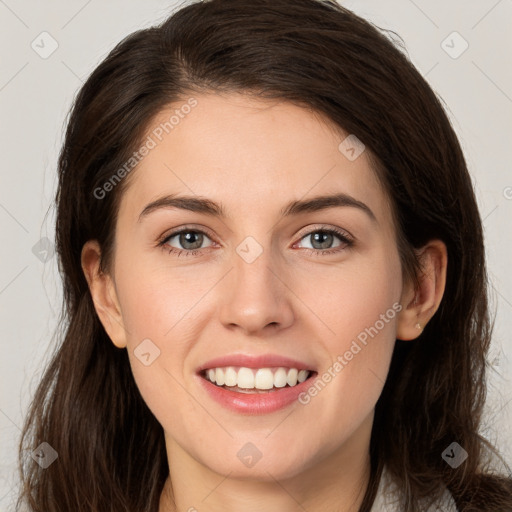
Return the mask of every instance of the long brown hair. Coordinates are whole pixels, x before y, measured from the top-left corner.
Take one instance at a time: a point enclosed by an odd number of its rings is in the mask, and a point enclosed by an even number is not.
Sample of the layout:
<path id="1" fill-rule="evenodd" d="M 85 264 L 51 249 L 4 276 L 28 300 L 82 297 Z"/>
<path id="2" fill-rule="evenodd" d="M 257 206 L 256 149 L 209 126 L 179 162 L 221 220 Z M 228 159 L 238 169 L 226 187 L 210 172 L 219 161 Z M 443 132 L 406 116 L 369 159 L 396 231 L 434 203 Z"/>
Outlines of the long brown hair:
<path id="1" fill-rule="evenodd" d="M 186 5 L 157 27 L 136 31 L 117 45 L 83 85 L 73 105 L 58 166 L 56 241 L 64 289 L 60 340 L 30 407 L 20 444 L 21 495 L 19 501 L 33 511 L 156 512 L 168 469 L 163 430 L 141 397 L 132 376 L 126 351 L 113 346 L 96 315 L 80 262 L 81 248 L 87 240 L 97 239 L 102 249 L 102 269 L 108 272 L 112 261 L 112 246 L 117 210 L 127 179 L 99 198 L 94 192 L 116 173 L 140 144 L 148 124 L 161 109 L 195 91 L 247 92 L 262 98 L 280 99 L 315 110 L 365 143 L 375 171 L 390 198 L 398 234 L 397 242 L 405 278 L 415 279 L 421 270 L 414 251 L 434 237 L 444 241 L 449 252 L 446 288 L 440 307 L 417 340 L 405 343 L 397 342 L 389 375 L 377 407 L 371 441 L 371 479 L 361 511 L 369 511 L 384 464 L 404 492 L 403 510 L 414 511 L 421 496 L 434 496 L 440 485 L 449 488 L 460 510 L 512 511 L 511 480 L 492 473 L 486 464 L 486 443 L 478 433 L 485 396 L 486 360 L 492 329 L 488 311 L 486 270 L 481 220 L 463 153 L 441 102 L 388 32 L 378 28 L 330 0 L 213 0 Z M 44 470 L 26 454 L 45 441 L 58 453 L 57 461 Z M 468 452 L 467 460 L 456 469 L 447 464 L 440 454 L 454 441 Z"/>

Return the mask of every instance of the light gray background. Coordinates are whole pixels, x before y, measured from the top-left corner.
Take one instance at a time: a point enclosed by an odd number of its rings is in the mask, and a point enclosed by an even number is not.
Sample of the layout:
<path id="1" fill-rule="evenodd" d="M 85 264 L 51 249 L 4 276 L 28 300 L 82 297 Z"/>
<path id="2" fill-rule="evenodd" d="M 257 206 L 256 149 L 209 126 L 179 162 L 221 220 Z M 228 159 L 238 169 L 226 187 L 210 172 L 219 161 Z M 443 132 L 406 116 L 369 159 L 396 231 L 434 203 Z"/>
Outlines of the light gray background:
<path id="1" fill-rule="evenodd" d="M 0 177 L 0 222 L 2 239 L 0 251 L 0 336 L 2 350 L 0 360 L 0 512 L 12 510 L 16 483 L 16 450 L 24 413 L 43 369 L 60 306 L 61 292 L 55 256 L 41 262 L 44 253 L 31 250 L 43 236 L 53 240 L 53 211 L 45 218 L 54 195 L 56 180 L 56 162 L 66 116 L 74 95 L 84 80 L 117 42 L 133 31 L 162 21 L 178 3 L 160 0 L 138 1 L 0 0 L 0 102 L 2 155 Z M 417 0 L 352 0 L 341 3 L 380 27 L 394 30 L 403 37 L 412 61 L 448 106 L 450 116 L 462 144 L 473 179 L 484 223 L 493 304 L 497 312 L 492 352 L 486 435 L 497 442 L 509 463 L 512 459 L 512 392 L 510 384 L 512 364 L 512 277 L 510 271 L 512 251 L 512 175 L 508 159 L 512 135 L 512 74 L 510 65 L 512 0 L 435 1 Z M 31 46 L 33 42 L 41 53 L 51 48 L 49 36 L 39 36 L 45 30 L 59 43 L 56 51 L 44 60 Z M 469 45 L 465 53 L 453 58 L 464 46 L 464 39 Z"/>

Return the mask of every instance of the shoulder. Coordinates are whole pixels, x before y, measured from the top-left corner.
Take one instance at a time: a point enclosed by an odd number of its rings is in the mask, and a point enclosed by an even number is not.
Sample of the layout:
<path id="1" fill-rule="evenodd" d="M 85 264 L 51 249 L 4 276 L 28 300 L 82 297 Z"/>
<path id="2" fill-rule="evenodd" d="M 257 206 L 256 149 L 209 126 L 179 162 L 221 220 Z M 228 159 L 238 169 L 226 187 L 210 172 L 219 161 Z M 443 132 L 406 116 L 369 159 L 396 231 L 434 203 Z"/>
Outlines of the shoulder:
<path id="1" fill-rule="evenodd" d="M 398 512 L 402 510 L 401 503 L 402 494 L 400 490 L 390 476 L 384 467 L 380 481 L 377 493 L 372 507 L 371 512 Z M 457 507 L 449 491 L 444 489 L 440 499 L 433 503 L 424 501 L 419 504 L 421 512 L 457 512 Z"/>

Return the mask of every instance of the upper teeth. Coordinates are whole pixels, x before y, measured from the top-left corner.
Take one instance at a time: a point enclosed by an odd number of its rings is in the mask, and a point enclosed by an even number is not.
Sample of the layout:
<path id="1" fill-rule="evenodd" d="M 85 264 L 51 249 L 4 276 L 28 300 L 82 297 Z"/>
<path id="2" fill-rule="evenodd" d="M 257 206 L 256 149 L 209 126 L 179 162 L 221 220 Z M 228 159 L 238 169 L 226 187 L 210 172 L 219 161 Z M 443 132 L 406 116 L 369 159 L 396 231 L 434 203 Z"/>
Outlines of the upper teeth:
<path id="1" fill-rule="evenodd" d="M 275 388 L 281 388 L 287 385 L 294 386 L 304 381 L 308 378 L 310 372 L 307 370 L 300 370 L 293 368 L 286 368 L 282 367 L 276 368 L 265 368 L 255 369 L 244 367 L 227 367 L 223 368 L 214 368 L 206 370 L 206 377 L 212 382 L 220 386 L 224 385 L 229 386 L 236 386 L 247 389 L 259 389 L 263 390 Z"/>

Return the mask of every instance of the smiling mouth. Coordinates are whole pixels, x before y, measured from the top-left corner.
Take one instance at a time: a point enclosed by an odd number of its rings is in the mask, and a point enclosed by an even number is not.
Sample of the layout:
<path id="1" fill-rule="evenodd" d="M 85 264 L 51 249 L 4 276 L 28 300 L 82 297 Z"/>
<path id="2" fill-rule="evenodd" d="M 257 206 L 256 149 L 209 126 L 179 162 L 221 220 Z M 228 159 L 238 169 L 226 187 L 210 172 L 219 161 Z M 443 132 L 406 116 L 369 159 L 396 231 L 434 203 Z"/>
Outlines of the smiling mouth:
<path id="1" fill-rule="evenodd" d="M 239 393 L 250 394 L 262 394 L 274 392 L 284 389 L 294 387 L 311 378 L 317 373 L 313 371 L 294 368 L 279 367 L 255 368 L 228 366 L 230 367 L 220 367 L 207 369 L 200 372 L 201 377 L 218 387 Z"/>

